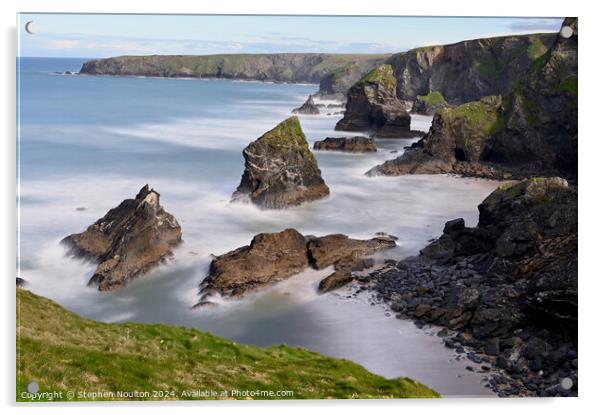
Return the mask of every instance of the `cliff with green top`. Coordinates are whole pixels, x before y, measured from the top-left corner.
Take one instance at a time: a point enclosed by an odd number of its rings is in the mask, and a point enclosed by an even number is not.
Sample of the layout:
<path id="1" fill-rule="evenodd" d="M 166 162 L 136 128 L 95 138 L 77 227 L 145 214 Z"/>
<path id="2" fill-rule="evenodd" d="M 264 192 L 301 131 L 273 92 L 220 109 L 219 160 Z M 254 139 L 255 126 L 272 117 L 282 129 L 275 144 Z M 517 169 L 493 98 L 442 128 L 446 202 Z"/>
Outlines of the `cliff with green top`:
<path id="1" fill-rule="evenodd" d="M 91 60 L 83 64 L 80 73 L 90 75 L 154 76 L 159 77 L 216 78 L 298 83 L 319 83 L 325 75 L 342 68 L 348 68 L 359 76 L 390 56 L 386 54 L 333 54 L 311 53 L 283 53 L 279 54 L 230 54 L 208 55 L 171 55 L 125 56 Z M 337 91 L 333 86 L 332 93 Z"/>
<path id="2" fill-rule="evenodd" d="M 478 100 L 488 95 L 504 95 L 510 93 L 515 82 L 523 77 L 526 72 L 545 54 L 554 42 L 556 35 L 552 33 L 540 34 L 517 35 L 469 40 L 447 45 L 440 45 L 418 48 L 391 56 L 386 62 L 392 66 L 397 80 L 397 96 L 401 101 L 405 101 L 411 106 L 419 96 L 426 96 L 435 91 L 445 97 L 448 103 L 456 105 L 466 102 Z"/>
<path id="3" fill-rule="evenodd" d="M 530 69 L 521 80 L 514 82 L 512 90 L 504 96 L 492 96 L 451 108 L 437 110 L 428 134 L 402 155 L 370 170 L 369 174 L 383 174 L 387 175 L 455 173 L 471 176 L 498 178 L 561 175 L 570 179 L 577 179 L 577 59 L 578 31 L 576 18 L 566 18 L 563 26 L 571 26 L 572 33 L 568 38 L 558 34 L 552 46 L 545 54 L 533 61 Z"/>
<path id="4" fill-rule="evenodd" d="M 17 370 L 16 383 L 17 401 L 46 400 L 52 395 L 54 400 L 156 400 L 209 399 L 250 399 L 244 395 L 236 395 L 231 391 L 265 391 L 257 399 L 390 398 L 410 398 L 439 397 L 437 393 L 425 386 L 408 378 L 386 379 L 371 373 L 359 365 L 346 360 L 331 358 L 301 348 L 282 345 L 264 348 L 236 343 L 196 329 L 158 324 L 143 324 L 131 323 L 109 324 L 86 319 L 66 310 L 54 302 L 22 289 L 17 289 Z M 38 397 L 25 394 L 27 383 L 34 381 L 39 385 Z M 194 391 L 213 391 L 227 391 L 226 395 L 211 396 L 194 395 Z M 83 391 L 104 392 L 104 396 L 84 396 Z M 138 396 L 119 396 L 118 392 L 138 391 Z M 277 391 L 293 391 L 290 395 L 276 396 Z"/>

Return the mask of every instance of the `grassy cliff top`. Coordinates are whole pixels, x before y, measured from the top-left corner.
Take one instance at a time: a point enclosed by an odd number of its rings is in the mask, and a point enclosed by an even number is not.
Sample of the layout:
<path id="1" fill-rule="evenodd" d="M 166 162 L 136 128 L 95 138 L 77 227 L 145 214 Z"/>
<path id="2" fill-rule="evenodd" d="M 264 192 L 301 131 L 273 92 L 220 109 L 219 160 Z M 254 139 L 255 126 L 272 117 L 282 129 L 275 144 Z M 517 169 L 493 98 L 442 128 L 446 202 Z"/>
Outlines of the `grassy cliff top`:
<path id="1" fill-rule="evenodd" d="M 388 64 L 383 64 L 378 66 L 364 75 L 360 79 L 357 83 L 375 83 L 383 86 L 388 89 L 395 91 L 397 84 L 396 78 L 394 77 L 393 70 L 392 66 Z"/>
<path id="2" fill-rule="evenodd" d="M 255 142 L 251 143 L 251 147 L 258 143 L 258 144 L 270 146 L 275 152 L 279 152 L 286 148 L 294 147 L 301 151 L 304 155 L 311 159 L 314 159 L 313 153 L 310 151 L 308 142 L 302 128 L 298 116 L 291 116 L 280 123 L 271 130 L 265 133 Z"/>
<path id="3" fill-rule="evenodd" d="M 417 96 L 417 100 L 423 101 L 427 104 L 433 106 L 441 104 L 445 104 L 446 105 L 447 103 L 443 95 L 438 91 L 432 91 L 427 95 L 421 95 Z"/>
<path id="4" fill-rule="evenodd" d="M 231 391 L 267 391 L 257 399 L 276 399 L 268 391 L 293 391 L 293 395 L 284 397 L 290 399 L 321 398 L 386 398 L 439 397 L 436 392 L 410 379 L 402 378 L 389 380 L 371 373 L 359 365 L 346 360 L 330 358 L 301 348 L 278 346 L 263 348 L 240 344 L 195 329 L 158 324 L 137 324 L 133 323 L 111 324 L 86 319 L 66 310 L 54 302 L 22 289 L 17 289 L 17 401 L 30 401 L 22 394 L 30 380 L 39 383 L 39 392 L 62 392 L 62 398 L 56 396 L 54 400 L 68 400 L 67 391 L 75 392 L 75 400 L 114 400 L 127 398 L 97 396 L 93 399 L 79 396 L 82 391 L 117 393 L 121 391 L 148 392 L 152 395 L 128 399 L 207 399 L 207 397 L 182 395 L 186 391 L 228 391 L 227 396 L 217 396 L 212 399 L 250 399 L 244 396 L 233 395 Z M 164 391 L 162 397 L 153 397 L 152 391 Z"/>

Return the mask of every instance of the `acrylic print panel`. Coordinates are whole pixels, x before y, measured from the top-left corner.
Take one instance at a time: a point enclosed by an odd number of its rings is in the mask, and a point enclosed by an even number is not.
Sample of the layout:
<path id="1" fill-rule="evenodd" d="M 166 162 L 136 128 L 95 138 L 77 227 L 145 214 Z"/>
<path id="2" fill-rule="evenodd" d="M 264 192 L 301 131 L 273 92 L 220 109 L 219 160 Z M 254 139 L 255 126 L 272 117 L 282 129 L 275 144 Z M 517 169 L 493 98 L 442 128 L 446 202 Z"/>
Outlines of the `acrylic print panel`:
<path id="1" fill-rule="evenodd" d="M 18 18 L 18 154 L 17 401 L 34 401 L 496 397 L 577 396 L 577 18 L 507 18 L 20 14 Z"/>

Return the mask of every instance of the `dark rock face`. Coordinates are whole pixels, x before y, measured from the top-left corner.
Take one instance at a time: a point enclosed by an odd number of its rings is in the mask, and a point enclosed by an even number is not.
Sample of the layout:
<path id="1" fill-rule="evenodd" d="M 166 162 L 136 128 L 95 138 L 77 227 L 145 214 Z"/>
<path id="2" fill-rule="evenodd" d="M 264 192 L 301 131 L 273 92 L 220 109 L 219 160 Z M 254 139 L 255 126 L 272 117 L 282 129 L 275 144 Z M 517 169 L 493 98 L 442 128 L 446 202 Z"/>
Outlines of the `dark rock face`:
<path id="1" fill-rule="evenodd" d="M 389 175 L 455 173 L 470 176 L 497 178 L 518 178 L 540 175 L 550 176 L 558 174 L 575 179 L 577 172 L 577 19 L 566 19 L 565 24 L 574 26 L 574 35 L 568 39 L 558 36 L 551 48 L 533 62 L 531 69 L 521 81 L 515 84 L 514 90 L 503 98 L 496 96 L 485 97 L 479 101 L 466 103 L 455 108 L 444 108 L 436 112 L 429 134 L 398 158 L 370 170 L 369 175 L 382 174 Z"/>
<path id="2" fill-rule="evenodd" d="M 287 229 L 277 233 L 267 233 L 256 235 L 249 246 L 245 246 L 215 258 L 211 263 L 207 277 L 200 285 L 201 301 L 195 306 L 203 306 L 212 304 L 208 297 L 216 293 L 224 297 L 240 297 L 247 293 L 283 280 L 301 272 L 308 267 L 323 269 L 334 264 L 336 272 L 345 273 L 345 278 L 352 277 L 350 272 L 364 269 L 371 262 L 363 257 L 381 250 L 395 247 L 395 238 L 384 234 L 368 240 L 356 240 L 340 234 L 323 236 L 325 237 L 304 236 L 294 229 Z M 329 290 L 342 286 L 344 278 L 332 277 L 330 283 L 325 283 Z"/>
<path id="3" fill-rule="evenodd" d="M 134 199 L 127 199 L 89 227 L 84 232 L 67 236 L 61 242 L 69 247 L 68 255 L 86 258 L 100 262 L 88 285 L 96 285 L 100 291 L 111 291 L 121 288 L 134 278 L 143 274 L 172 255 L 171 249 L 180 243 L 182 234 L 181 229 L 176 219 L 162 208 L 159 202 L 160 197 L 159 193 L 145 185 Z"/>
<path id="4" fill-rule="evenodd" d="M 577 378 L 577 191 L 562 178 L 528 178 L 516 184 L 503 185 L 486 198 L 479 207 L 480 214 L 478 227 L 466 228 L 462 219 L 448 222 L 441 237 L 423 249 L 420 256 L 401 260 L 394 268 L 373 274 L 372 287 L 399 312 L 420 322 L 437 324 L 461 332 L 451 340 L 452 348 L 464 345 L 491 356 L 493 365 L 505 370 L 513 380 L 497 381 L 493 388 L 505 394 L 522 394 L 544 396 L 576 394 L 576 389 L 566 391 L 556 387 L 562 377 Z M 514 393 L 508 392 L 510 387 L 516 388 Z"/>
<path id="5" fill-rule="evenodd" d="M 487 143 L 495 133 L 499 132 L 503 122 L 500 108 L 502 100 L 500 96 L 490 96 L 476 102 L 467 103 L 454 108 L 443 108 L 436 113 L 433 119 L 432 125 L 427 135 L 397 158 L 386 162 L 370 170 L 367 175 L 437 174 L 456 172 L 466 172 L 466 163 L 483 162 L 483 152 Z M 486 168 L 482 167 L 485 178 L 491 173 Z"/>
<path id="6" fill-rule="evenodd" d="M 17 288 L 21 288 L 26 285 L 26 280 L 22 278 L 18 277 L 16 277 L 16 286 Z"/>
<path id="7" fill-rule="evenodd" d="M 419 95 L 416 99 L 414 103 L 412 108 L 412 112 L 423 115 L 433 115 L 440 109 L 448 107 L 449 105 L 445 99 L 442 94 L 437 91 L 433 91 L 426 95 Z"/>
<path id="8" fill-rule="evenodd" d="M 485 159 L 502 164 L 526 166 L 531 170 L 538 171 L 552 170 L 568 177 L 576 177 L 577 173 L 578 92 L 577 83 L 578 28 L 576 18 L 566 18 L 562 26 L 570 26 L 573 30 L 573 35 L 567 39 L 559 35 L 551 49 L 534 63 L 534 68 L 523 81 L 517 84 L 513 91 L 505 100 L 503 107 L 503 128 L 493 138 L 486 148 Z"/>
<path id="9" fill-rule="evenodd" d="M 245 170 L 242 177 L 241 182 L 233 196 L 233 200 L 243 200 L 248 197 L 253 203 L 265 208 L 279 209 L 326 197 L 329 193 L 329 189 L 322 178 L 315 158 L 310 149 L 297 117 L 293 116 L 284 121 L 247 146 L 243 152 L 245 160 Z"/>
<path id="10" fill-rule="evenodd" d="M 497 37 L 471 40 L 449 45 L 422 47 L 394 55 L 385 62 L 392 66 L 397 83 L 397 97 L 403 102 L 414 103 L 418 96 L 427 96 L 434 91 L 441 93 L 449 103 L 454 105 L 477 100 L 490 95 L 505 95 L 512 91 L 514 82 L 524 77 L 536 60 L 546 53 L 555 40 L 555 34 L 535 34 L 529 35 Z"/>
<path id="11" fill-rule="evenodd" d="M 380 65 L 362 77 L 348 92 L 346 108 L 344 116 L 336 125 L 335 130 L 352 131 L 369 131 L 376 137 L 414 137 L 417 133 L 409 131 L 411 118 L 396 96 L 396 81 L 393 75 L 393 71 L 390 65 Z"/>
<path id="12" fill-rule="evenodd" d="M 293 110 L 292 113 L 297 114 L 315 115 L 320 114 L 320 111 L 318 106 L 314 103 L 313 99 L 314 98 L 310 95 L 303 105 Z"/>
<path id="13" fill-rule="evenodd" d="M 366 152 L 377 152 L 377 147 L 374 139 L 362 136 L 356 136 L 354 137 L 329 137 L 321 141 L 316 141 L 314 144 L 314 150 L 338 151 L 359 153 Z"/>

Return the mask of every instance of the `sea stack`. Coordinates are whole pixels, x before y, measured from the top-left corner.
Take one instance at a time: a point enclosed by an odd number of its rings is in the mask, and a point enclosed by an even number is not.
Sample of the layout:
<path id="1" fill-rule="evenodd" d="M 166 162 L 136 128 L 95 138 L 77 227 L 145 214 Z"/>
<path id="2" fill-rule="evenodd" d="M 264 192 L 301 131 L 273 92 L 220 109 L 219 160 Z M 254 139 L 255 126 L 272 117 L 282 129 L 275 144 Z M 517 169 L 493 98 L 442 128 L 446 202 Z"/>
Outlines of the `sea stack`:
<path id="1" fill-rule="evenodd" d="M 410 132 L 410 125 L 411 117 L 397 98 L 396 93 L 397 82 L 394 76 L 391 65 L 383 64 L 370 71 L 351 87 L 348 92 L 346 108 L 343 119 L 338 122 L 335 129 L 346 131 L 363 131 L 370 132 L 376 137 L 405 137 L 416 136 L 416 132 Z"/>
<path id="2" fill-rule="evenodd" d="M 111 291 L 121 288 L 134 278 L 143 274 L 172 255 L 171 249 L 180 243 L 182 234 L 180 226 L 174 216 L 166 212 L 159 203 L 160 197 L 159 193 L 145 184 L 134 199 L 126 199 L 89 227 L 84 232 L 70 235 L 61 241 L 69 247 L 68 254 L 97 261 L 99 264 L 90 280 L 88 285 L 96 285 L 100 291 Z"/>
<path id="3" fill-rule="evenodd" d="M 320 112 L 318 106 L 314 103 L 312 95 L 309 95 L 308 99 L 307 99 L 303 105 L 293 110 L 292 113 L 295 114 L 316 115 L 320 114 Z"/>
<path id="4" fill-rule="evenodd" d="M 322 178 L 320 169 L 304 135 L 299 120 L 296 116 L 288 118 L 247 146 L 242 153 L 245 159 L 245 168 L 240 184 L 232 196 L 233 201 L 246 199 L 261 207 L 271 209 L 281 209 L 326 197 L 329 193 L 329 189 Z"/>

